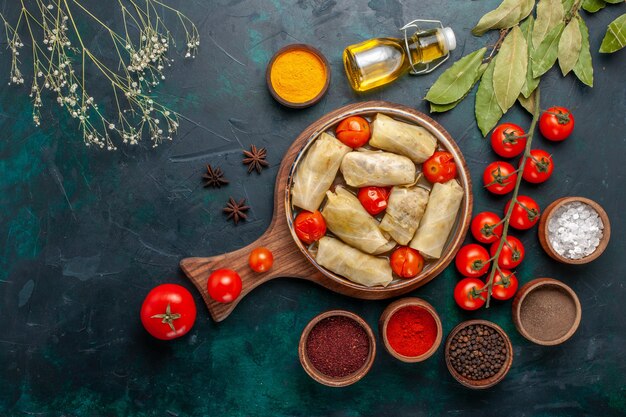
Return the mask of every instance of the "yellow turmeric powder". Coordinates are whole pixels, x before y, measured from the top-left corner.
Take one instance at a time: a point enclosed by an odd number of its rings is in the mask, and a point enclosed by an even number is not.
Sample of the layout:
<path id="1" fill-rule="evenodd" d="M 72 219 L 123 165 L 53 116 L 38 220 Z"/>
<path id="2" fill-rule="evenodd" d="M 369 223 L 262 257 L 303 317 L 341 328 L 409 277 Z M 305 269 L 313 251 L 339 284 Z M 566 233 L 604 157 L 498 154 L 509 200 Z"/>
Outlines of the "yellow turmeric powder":
<path id="1" fill-rule="evenodd" d="M 303 103 L 313 99 L 321 92 L 325 85 L 327 78 L 327 73 L 324 64 L 318 56 L 313 53 L 306 50 L 295 49 L 286 51 L 278 56 L 272 65 L 270 75 L 270 79 L 272 86 L 277 94 L 285 100 L 294 103 Z"/>

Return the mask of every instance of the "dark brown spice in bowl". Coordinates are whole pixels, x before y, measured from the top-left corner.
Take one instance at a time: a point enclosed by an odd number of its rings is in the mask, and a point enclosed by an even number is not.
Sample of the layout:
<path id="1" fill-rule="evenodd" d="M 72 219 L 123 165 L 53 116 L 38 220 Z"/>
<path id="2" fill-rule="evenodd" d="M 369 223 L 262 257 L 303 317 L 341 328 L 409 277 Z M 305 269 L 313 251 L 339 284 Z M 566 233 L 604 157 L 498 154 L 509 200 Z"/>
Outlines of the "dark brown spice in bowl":
<path id="1" fill-rule="evenodd" d="M 520 318 L 524 327 L 530 334 L 539 339 L 550 341 L 555 340 L 565 335 L 571 328 L 574 323 L 576 315 L 576 307 L 574 301 L 565 291 L 558 287 L 554 286 L 533 290 L 527 295 L 522 305 L 520 312 Z"/>
<path id="2" fill-rule="evenodd" d="M 325 318 L 313 327 L 306 341 L 306 353 L 312 365 L 320 372 L 332 378 L 343 378 L 356 372 L 363 367 L 368 358 L 370 349 L 368 336 L 363 328 L 351 318 L 343 316 L 335 316 Z"/>

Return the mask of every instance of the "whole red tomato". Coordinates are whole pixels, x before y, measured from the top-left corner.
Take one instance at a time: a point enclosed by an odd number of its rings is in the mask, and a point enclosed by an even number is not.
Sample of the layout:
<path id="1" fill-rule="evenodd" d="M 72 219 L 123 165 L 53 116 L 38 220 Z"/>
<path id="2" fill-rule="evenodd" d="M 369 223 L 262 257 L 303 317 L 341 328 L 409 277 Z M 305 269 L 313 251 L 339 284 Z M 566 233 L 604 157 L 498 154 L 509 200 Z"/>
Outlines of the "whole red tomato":
<path id="1" fill-rule="evenodd" d="M 423 269 L 425 261 L 421 254 L 417 251 L 409 247 L 400 247 L 393 252 L 390 258 L 390 262 L 393 272 L 401 278 L 412 278 L 418 275 Z"/>
<path id="2" fill-rule="evenodd" d="M 422 168 L 424 176 L 430 183 L 445 183 L 457 177 L 457 168 L 452 154 L 448 152 L 437 151 L 428 159 L 424 162 Z"/>
<path id="3" fill-rule="evenodd" d="M 475 310 L 481 307 L 486 303 L 481 291 L 484 286 L 484 282 L 477 278 L 468 277 L 461 280 L 456 284 L 454 291 L 454 298 L 458 306 L 466 310 Z"/>
<path id="4" fill-rule="evenodd" d="M 237 299 L 241 292 L 242 286 L 242 282 L 240 276 L 236 271 L 229 269 L 217 269 L 211 273 L 208 279 L 207 285 L 209 296 L 214 300 L 221 303 L 229 303 Z"/>
<path id="5" fill-rule="evenodd" d="M 525 254 L 524 246 L 520 240 L 513 236 L 508 235 L 497 260 L 498 266 L 502 269 L 506 269 L 510 270 L 515 268 L 520 265 L 524 258 Z M 490 249 L 490 253 L 491 257 L 495 257 L 499 245 L 499 241 L 493 243 Z"/>
<path id="6" fill-rule="evenodd" d="M 195 302 L 190 292 L 185 288 L 176 284 L 162 284 L 152 289 L 145 298 L 141 308 L 140 315 L 143 326 L 153 337 L 163 340 L 171 340 L 182 336 L 187 333 L 193 327 L 196 317 L 196 307 Z"/>
<path id="7" fill-rule="evenodd" d="M 370 130 L 370 126 L 367 120 L 361 117 L 353 116 L 343 120 L 338 124 L 335 132 L 338 139 L 344 144 L 353 148 L 357 148 L 366 144 L 369 140 L 371 135 Z"/>
<path id="8" fill-rule="evenodd" d="M 264 247 L 259 247 L 252 250 L 249 256 L 249 265 L 252 270 L 260 273 L 268 271 L 272 267 L 273 263 L 273 256 L 272 252 L 268 249 Z"/>
<path id="9" fill-rule="evenodd" d="M 491 212 L 481 212 L 475 216 L 471 223 L 471 232 L 476 240 L 482 243 L 491 243 L 498 240 L 502 233 L 503 225 L 501 222 L 501 218 L 495 213 Z"/>
<path id="10" fill-rule="evenodd" d="M 491 145 L 495 153 L 504 158 L 512 158 L 521 154 L 524 150 L 527 141 L 524 130 L 518 125 L 511 123 L 505 123 L 496 127 L 492 133 L 491 138 Z"/>
<path id="11" fill-rule="evenodd" d="M 315 212 L 301 211 L 296 217 L 294 221 L 294 227 L 296 234 L 300 240 L 307 244 L 310 244 L 318 240 L 326 234 L 326 223 L 321 213 L 317 209 Z"/>
<path id="12" fill-rule="evenodd" d="M 542 113 L 539 122 L 539 127 L 540 131 L 545 138 L 554 141 L 562 141 L 569 137 L 574 128 L 575 122 L 574 118 L 570 111 L 567 108 L 555 106 L 557 107 L 552 107 Z"/>
<path id="13" fill-rule="evenodd" d="M 500 161 L 496 161 L 487 166 L 483 174 L 483 180 L 485 188 L 493 194 L 501 195 L 509 193 L 515 188 L 515 184 L 517 180 L 517 176 L 516 169 L 509 163 Z"/>
<path id="14" fill-rule="evenodd" d="M 500 271 L 495 273 L 492 288 L 492 295 L 494 299 L 501 300 L 508 300 L 514 296 L 518 288 L 518 280 L 514 274 L 510 271 L 503 269 Z"/>
<path id="15" fill-rule="evenodd" d="M 485 248 L 477 244 L 469 244 L 462 247 L 457 254 L 455 260 L 455 264 L 459 272 L 466 277 L 478 277 L 486 273 L 490 264 L 488 251 Z"/>
<path id="16" fill-rule="evenodd" d="M 537 184 L 538 183 L 542 183 L 549 179 L 554 169 L 554 166 L 551 155 L 546 151 L 538 149 L 534 149 L 530 151 L 530 156 L 527 158 L 522 175 L 523 179 L 528 182 Z"/>
<path id="17" fill-rule="evenodd" d="M 512 227 L 519 230 L 524 230 L 532 228 L 539 220 L 540 212 L 538 204 L 530 197 L 522 195 L 519 195 L 513 208 L 509 224 Z M 507 211 L 508 212 L 511 201 L 506 204 L 504 212 L 506 216 Z"/>
<path id="18" fill-rule="evenodd" d="M 380 213 L 386 209 L 389 196 L 391 189 L 384 187 L 376 187 L 372 186 L 370 187 L 364 187 L 359 189 L 358 198 L 362 205 L 368 213 L 374 216 Z"/>

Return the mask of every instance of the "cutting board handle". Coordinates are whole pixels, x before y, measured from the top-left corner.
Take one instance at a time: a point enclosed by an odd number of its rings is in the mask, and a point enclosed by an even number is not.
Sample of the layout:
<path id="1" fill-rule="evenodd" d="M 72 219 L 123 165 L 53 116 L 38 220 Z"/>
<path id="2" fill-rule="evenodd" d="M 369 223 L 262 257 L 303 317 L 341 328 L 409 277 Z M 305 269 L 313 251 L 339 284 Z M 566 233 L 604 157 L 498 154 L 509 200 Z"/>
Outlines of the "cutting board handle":
<path id="1" fill-rule="evenodd" d="M 272 279 L 282 277 L 292 277 L 313 280 L 319 279 L 321 274 L 306 259 L 294 243 L 285 221 L 273 222 L 263 235 L 252 243 L 236 251 L 216 256 L 205 258 L 196 257 L 183 259 L 180 263 L 181 268 L 201 293 L 213 319 L 218 322 L 224 320 L 234 309 L 240 300 L 256 287 Z M 208 294 L 207 285 L 208 278 L 211 272 L 221 268 L 227 268 L 237 271 L 242 280 L 242 291 L 240 296 L 234 301 L 230 303 L 220 303 L 210 298 Z M 248 259 L 251 251 L 259 247 L 266 247 L 272 252 L 274 259 L 273 267 L 269 271 L 262 273 L 258 273 L 249 268 Z"/>

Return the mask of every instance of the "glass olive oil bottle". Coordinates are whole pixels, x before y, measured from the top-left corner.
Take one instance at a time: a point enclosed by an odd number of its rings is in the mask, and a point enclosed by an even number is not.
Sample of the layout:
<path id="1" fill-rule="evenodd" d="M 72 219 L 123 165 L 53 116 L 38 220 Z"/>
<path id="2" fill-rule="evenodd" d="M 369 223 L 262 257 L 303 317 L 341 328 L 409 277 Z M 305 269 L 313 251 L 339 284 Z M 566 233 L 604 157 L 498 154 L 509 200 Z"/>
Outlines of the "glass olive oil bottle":
<path id="1" fill-rule="evenodd" d="M 348 46 L 343 53 L 343 60 L 346 74 L 353 89 L 361 92 L 390 83 L 403 74 L 410 71 L 415 74 L 429 72 L 430 70 L 417 71 L 416 66 L 422 64 L 427 64 L 446 56 L 456 47 L 456 40 L 452 29 L 448 27 L 422 31 L 418 31 L 411 36 L 403 39 L 395 38 L 375 38 L 356 44 Z"/>

